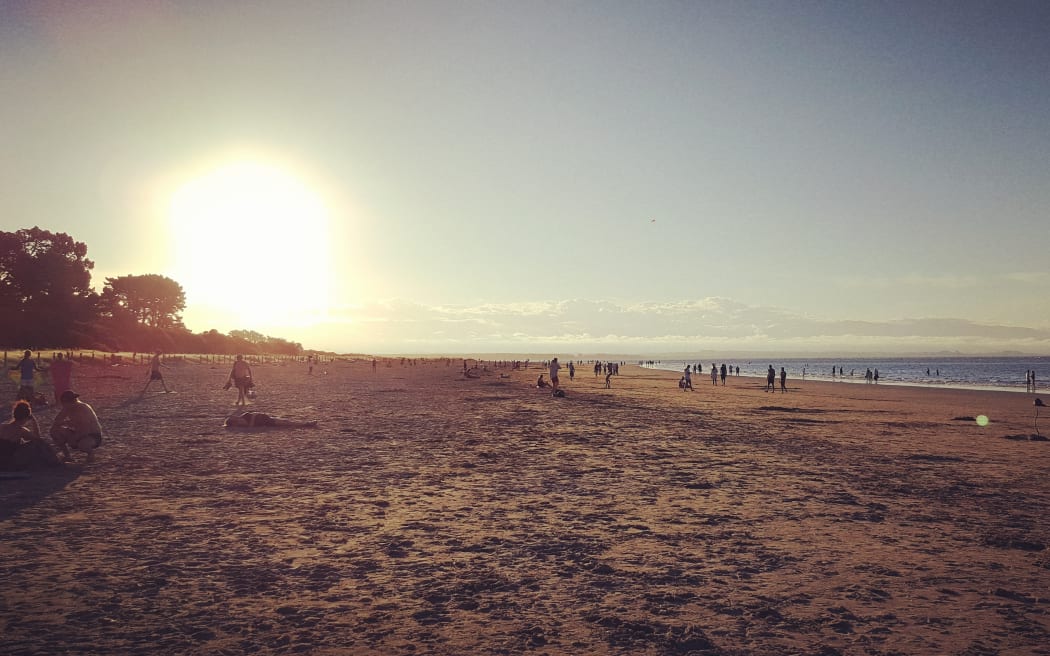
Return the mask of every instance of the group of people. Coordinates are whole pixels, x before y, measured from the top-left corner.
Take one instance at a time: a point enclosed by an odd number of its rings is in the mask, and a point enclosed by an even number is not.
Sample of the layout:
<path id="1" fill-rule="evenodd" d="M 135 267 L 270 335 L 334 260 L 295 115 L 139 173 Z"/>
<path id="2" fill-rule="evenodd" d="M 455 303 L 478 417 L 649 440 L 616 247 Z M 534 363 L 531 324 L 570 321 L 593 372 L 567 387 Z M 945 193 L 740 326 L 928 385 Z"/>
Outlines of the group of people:
<path id="1" fill-rule="evenodd" d="M 1036 374 L 1035 370 L 1027 370 L 1026 373 L 1026 392 L 1036 392 Z"/>
<path id="2" fill-rule="evenodd" d="M 26 401 L 30 404 L 41 405 L 46 405 L 46 398 L 35 391 L 35 381 L 37 373 L 49 372 L 54 392 L 55 403 L 59 403 L 61 394 L 72 388 L 72 377 L 73 363 L 71 359 L 65 358 L 63 353 L 57 353 L 55 359 L 49 367 L 42 367 L 33 359 L 31 350 L 25 350 L 22 359 L 11 370 L 19 372 L 19 387 L 17 399 Z"/>
<path id="3" fill-rule="evenodd" d="M 33 469 L 39 467 L 60 465 L 64 461 L 72 460 L 71 448 L 87 454 L 87 462 L 94 461 L 94 451 L 102 444 L 102 429 L 96 413 L 90 405 L 79 400 L 79 395 L 68 389 L 59 395 L 61 409 L 52 422 L 49 434 L 54 447 L 43 440 L 38 422 L 33 414 L 31 404 L 24 399 L 18 400 L 13 407 L 10 420 L 0 426 L 0 469 Z"/>
<path id="4" fill-rule="evenodd" d="M 775 369 L 772 365 L 768 365 L 765 392 L 776 391 L 775 385 L 777 378 L 777 373 Z M 779 375 L 780 387 L 780 391 L 785 394 L 787 390 L 786 386 L 787 373 L 785 368 L 781 366 Z"/>

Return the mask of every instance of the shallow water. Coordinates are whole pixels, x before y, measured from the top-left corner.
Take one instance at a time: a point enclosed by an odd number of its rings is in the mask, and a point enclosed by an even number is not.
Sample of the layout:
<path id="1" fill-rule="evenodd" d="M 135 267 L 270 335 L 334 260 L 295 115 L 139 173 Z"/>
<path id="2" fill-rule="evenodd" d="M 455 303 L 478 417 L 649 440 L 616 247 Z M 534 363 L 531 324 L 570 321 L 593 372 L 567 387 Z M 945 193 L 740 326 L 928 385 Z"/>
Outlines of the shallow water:
<path id="1" fill-rule="evenodd" d="M 1050 357 L 899 357 L 873 358 L 775 358 L 725 361 L 726 366 L 739 367 L 741 376 L 764 376 L 770 364 L 779 372 L 783 366 L 791 380 L 801 379 L 804 373 L 806 379 L 864 383 L 867 368 L 878 369 L 881 384 L 913 385 L 956 388 L 1025 391 L 1025 371 L 1035 370 L 1038 391 L 1050 390 Z M 690 360 L 665 360 L 655 363 L 654 368 L 683 372 L 686 365 L 701 363 L 700 375 L 707 375 L 712 363 L 704 359 Z M 844 375 L 837 374 L 839 367 L 844 371 Z M 719 368 L 723 361 L 717 361 Z"/>

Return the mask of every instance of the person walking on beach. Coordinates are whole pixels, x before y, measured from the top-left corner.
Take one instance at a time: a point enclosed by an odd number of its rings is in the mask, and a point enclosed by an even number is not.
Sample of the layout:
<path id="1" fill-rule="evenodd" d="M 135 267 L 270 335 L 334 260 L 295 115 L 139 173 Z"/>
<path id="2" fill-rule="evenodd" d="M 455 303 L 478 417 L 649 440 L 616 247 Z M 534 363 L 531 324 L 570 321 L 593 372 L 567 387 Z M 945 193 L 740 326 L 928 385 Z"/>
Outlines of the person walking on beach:
<path id="1" fill-rule="evenodd" d="M 161 362 L 161 351 L 157 351 L 151 358 L 149 368 L 149 376 L 145 385 L 141 393 L 145 393 L 153 381 L 160 381 L 164 390 L 166 393 L 172 391 L 167 388 L 160 368 L 169 368 Z"/>
<path id="2" fill-rule="evenodd" d="M 238 398 L 235 405 L 246 405 L 249 391 L 253 385 L 252 372 L 248 363 L 244 360 L 242 355 L 237 355 L 225 388 L 228 389 L 231 385 L 236 386 L 238 393 Z"/>
<path id="3" fill-rule="evenodd" d="M 65 359 L 62 353 L 57 353 L 55 360 L 49 368 L 50 375 L 54 392 L 56 404 L 60 403 L 60 398 L 62 393 L 72 388 L 72 377 L 73 363 L 71 359 Z"/>
<path id="4" fill-rule="evenodd" d="M 70 446 L 87 453 L 87 463 L 94 462 L 94 451 L 102 444 L 102 430 L 97 415 L 89 404 L 79 401 L 79 395 L 69 389 L 60 396 L 62 408 L 53 421 L 50 431 L 50 435 L 55 444 L 63 453 L 66 460 L 71 459 Z"/>
<path id="5" fill-rule="evenodd" d="M 720 377 L 722 385 L 725 386 L 726 382 L 727 372 L 727 365 L 723 363 L 720 368 Z"/>
<path id="6" fill-rule="evenodd" d="M 552 394 L 556 394 L 559 389 L 558 371 L 562 368 L 558 362 L 558 358 L 554 357 L 551 361 L 549 367 L 549 377 L 552 390 Z"/>
<path id="7" fill-rule="evenodd" d="M 684 375 L 683 379 L 684 383 L 682 386 L 683 391 L 688 390 L 693 392 L 693 388 L 691 380 L 691 366 L 687 364 L 684 370 Z"/>
<path id="8" fill-rule="evenodd" d="M 776 372 L 773 366 L 769 364 L 767 371 L 767 385 L 764 391 L 768 392 L 773 390 L 775 393 L 775 386 Z"/>
<path id="9" fill-rule="evenodd" d="M 780 370 L 780 389 L 782 393 L 786 393 L 786 378 L 787 376 L 785 368 L 782 366 Z"/>

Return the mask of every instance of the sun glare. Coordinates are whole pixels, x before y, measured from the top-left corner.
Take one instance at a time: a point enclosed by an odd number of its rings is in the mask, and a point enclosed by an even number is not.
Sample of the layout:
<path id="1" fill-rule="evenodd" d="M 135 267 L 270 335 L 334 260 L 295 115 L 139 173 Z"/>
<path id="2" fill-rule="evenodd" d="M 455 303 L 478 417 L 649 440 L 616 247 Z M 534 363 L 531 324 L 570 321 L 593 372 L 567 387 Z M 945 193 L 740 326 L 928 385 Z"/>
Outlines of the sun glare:
<path id="1" fill-rule="evenodd" d="M 248 160 L 222 165 L 192 179 L 177 189 L 170 199 L 169 220 L 175 261 L 173 278 L 182 285 L 187 297 L 187 315 L 209 316 L 234 328 L 264 331 L 270 327 L 302 325 L 317 319 L 327 308 L 330 270 L 328 251 L 328 214 L 322 200 L 294 176 L 278 167 Z"/>

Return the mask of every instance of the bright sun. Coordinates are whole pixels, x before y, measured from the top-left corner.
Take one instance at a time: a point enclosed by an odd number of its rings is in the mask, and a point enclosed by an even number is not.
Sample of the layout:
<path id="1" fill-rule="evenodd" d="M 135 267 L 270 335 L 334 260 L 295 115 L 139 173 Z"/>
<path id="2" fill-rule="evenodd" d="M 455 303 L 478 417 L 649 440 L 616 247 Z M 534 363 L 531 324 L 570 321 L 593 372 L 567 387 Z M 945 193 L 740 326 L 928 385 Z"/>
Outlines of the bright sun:
<path id="1" fill-rule="evenodd" d="M 313 322 L 327 308 L 330 270 L 328 251 L 329 228 L 327 211 L 320 198 L 292 175 L 277 167 L 251 161 L 240 161 L 214 168 L 179 187 L 171 197 L 168 219 L 173 240 L 176 273 L 172 277 L 181 284 L 187 295 L 187 310 L 237 328 L 261 331 L 276 326 L 302 325 Z"/>

